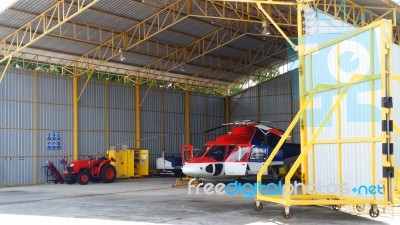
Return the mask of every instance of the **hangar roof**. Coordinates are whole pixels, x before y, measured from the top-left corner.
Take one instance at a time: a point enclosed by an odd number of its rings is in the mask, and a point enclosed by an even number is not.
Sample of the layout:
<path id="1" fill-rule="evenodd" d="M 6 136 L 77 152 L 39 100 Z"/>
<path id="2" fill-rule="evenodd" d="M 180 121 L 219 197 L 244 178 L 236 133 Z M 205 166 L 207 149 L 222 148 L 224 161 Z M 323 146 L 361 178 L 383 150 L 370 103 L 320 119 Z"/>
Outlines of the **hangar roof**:
<path id="1" fill-rule="evenodd" d="M 63 74 L 72 74 L 90 77 L 94 72 L 98 78 L 106 78 L 143 83 L 155 82 L 175 85 L 183 88 L 204 87 L 224 90 L 233 83 L 239 83 L 248 78 L 261 75 L 290 61 L 295 53 L 282 35 L 265 16 L 254 1 L 178 0 L 39 0 L 33 1 L 19 0 L 0 13 L 1 62 L 6 62 L 12 57 L 12 62 L 40 62 L 60 69 Z M 367 9 L 364 23 L 369 23 L 381 16 L 393 19 L 400 16 L 398 5 L 388 0 L 321 1 L 309 1 L 312 6 L 336 16 L 346 18 L 348 22 L 358 25 L 362 23 L 361 8 Z M 297 36 L 296 1 L 277 1 L 273 4 L 262 4 L 263 9 L 268 13 L 287 36 L 295 41 Z M 265 34 L 266 26 L 270 34 Z"/>

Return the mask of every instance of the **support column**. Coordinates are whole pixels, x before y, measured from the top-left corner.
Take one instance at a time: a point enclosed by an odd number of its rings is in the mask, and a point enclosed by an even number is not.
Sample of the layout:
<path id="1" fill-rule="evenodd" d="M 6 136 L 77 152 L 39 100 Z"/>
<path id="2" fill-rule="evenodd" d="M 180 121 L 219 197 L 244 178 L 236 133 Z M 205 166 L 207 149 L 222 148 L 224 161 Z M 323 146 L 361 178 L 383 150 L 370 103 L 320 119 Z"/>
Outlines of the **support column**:
<path id="1" fill-rule="evenodd" d="M 226 124 L 230 123 L 230 111 L 229 100 L 229 96 L 225 96 L 225 122 Z M 229 126 L 226 126 L 226 134 L 230 133 L 229 132 Z"/>
<path id="2" fill-rule="evenodd" d="M 140 149 L 141 147 L 141 125 L 140 102 L 140 86 L 138 82 L 135 85 L 135 125 L 135 147 L 136 149 Z"/>
<path id="3" fill-rule="evenodd" d="M 37 177 L 38 169 L 38 148 L 39 150 L 38 141 L 38 81 L 37 70 L 35 70 L 34 73 L 34 111 L 33 115 L 34 119 L 34 185 L 37 185 L 38 181 L 38 175 Z"/>
<path id="4" fill-rule="evenodd" d="M 164 151 L 165 149 L 165 97 L 165 90 L 163 88 L 160 90 L 161 96 L 160 95 L 161 101 L 161 150 Z"/>
<path id="5" fill-rule="evenodd" d="M 190 104 L 189 92 L 187 89 L 185 92 L 185 144 L 190 144 L 190 112 L 190 108 L 189 104 Z"/>
<path id="6" fill-rule="evenodd" d="M 303 32 L 303 19 L 302 12 L 306 4 L 302 2 L 302 3 L 298 4 L 297 11 L 297 19 L 298 45 L 299 67 L 299 85 L 300 107 L 306 101 L 305 71 L 305 59 L 304 54 L 305 46 Z M 300 120 L 300 132 L 301 148 L 302 152 L 307 143 L 307 132 L 306 113 L 302 113 Z M 308 161 L 306 156 L 301 164 L 302 183 L 306 185 L 308 184 Z"/>
<path id="7" fill-rule="evenodd" d="M 79 139 L 78 114 L 78 100 L 79 102 L 78 95 L 78 76 L 76 76 L 76 70 L 75 73 L 73 77 L 73 158 L 74 160 L 78 160 L 79 152 L 79 142 L 78 137 Z"/>
<path id="8" fill-rule="evenodd" d="M 366 25 L 366 17 L 365 12 L 366 12 L 364 8 L 361 8 L 360 13 L 361 11 L 361 25 L 362 27 Z"/>
<path id="9" fill-rule="evenodd" d="M 105 119 L 106 121 L 105 125 L 106 127 L 105 148 L 106 152 L 108 150 L 110 145 L 109 140 L 110 140 L 109 123 L 109 114 L 110 109 L 109 104 L 110 106 L 109 99 L 109 80 L 107 77 L 106 82 L 106 97 L 105 95 L 106 101 L 106 106 Z"/>

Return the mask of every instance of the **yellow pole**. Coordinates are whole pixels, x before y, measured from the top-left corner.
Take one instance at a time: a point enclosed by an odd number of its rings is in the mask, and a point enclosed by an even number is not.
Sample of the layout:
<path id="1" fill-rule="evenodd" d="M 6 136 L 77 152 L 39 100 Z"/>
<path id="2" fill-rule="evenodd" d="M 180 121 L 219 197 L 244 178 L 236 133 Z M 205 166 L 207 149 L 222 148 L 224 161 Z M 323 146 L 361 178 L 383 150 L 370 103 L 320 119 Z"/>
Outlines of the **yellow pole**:
<path id="1" fill-rule="evenodd" d="M 229 96 L 225 96 L 225 123 L 227 123 L 227 125 L 230 121 L 230 115 L 229 100 Z M 226 132 L 228 135 L 229 131 L 229 126 L 226 126 Z"/>
<path id="2" fill-rule="evenodd" d="M 109 140 L 109 104 L 110 106 L 109 99 L 109 80 L 107 77 L 106 84 L 106 111 L 105 116 L 106 122 L 105 127 L 106 125 L 106 131 L 105 148 L 106 152 L 108 150 L 110 145 Z"/>
<path id="3" fill-rule="evenodd" d="M 370 83 L 370 104 L 371 116 L 370 121 L 371 137 L 375 137 L 375 121 L 375 108 L 375 94 L 373 90 L 375 90 L 375 80 L 371 80 Z M 370 144 L 371 148 L 370 152 L 371 156 L 371 168 L 370 168 L 372 183 L 370 184 L 376 186 L 376 178 L 375 169 L 376 171 L 375 165 L 376 157 L 375 146 L 375 142 L 371 140 Z M 372 28 L 369 33 L 370 37 L 370 44 L 369 48 L 370 52 L 371 72 L 371 74 L 375 74 L 375 64 L 374 57 L 375 59 L 374 40 L 374 31 Z M 372 199 L 376 201 L 376 195 L 372 195 Z"/>
<path id="4" fill-rule="evenodd" d="M 297 25 L 298 39 L 298 44 L 299 66 L 299 89 L 300 105 L 303 105 L 306 100 L 306 96 L 305 73 L 305 58 L 304 54 L 305 48 L 304 44 L 302 11 L 305 5 L 302 1 L 297 7 L 297 19 L 298 27 Z M 307 129 L 306 116 L 303 112 L 300 119 L 300 130 L 301 146 L 302 152 L 307 142 Z M 302 183 L 306 185 L 308 184 L 308 162 L 306 156 L 301 164 Z"/>
<path id="5" fill-rule="evenodd" d="M 135 147 L 136 149 L 140 149 L 141 147 L 141 128 L 140 103 L 140 86 L 138 82 L 135 85 Z"/>
<path id="6" fill-rule="evenodd" d="M 392 73 L 392 64 L 391 43 L 393 43 L 392 36 L 393 38 L 393 26 L 391 22 L 392 21 L 387 20 L 386 22 L 386 26 L 388 31 L 388 35 L 386 37 L 386 42 L 385 42 L 387 47 L 386 56 L 386 64 L 385 71 L 386 69 L 388 83 L 387 92 L 388 93 L 387 97 L 391 97 L 393 96 L 392 87 L 391 77 Z M 392 171 L 393 175 L 389 176 L 390 182 L 390 197 L 389 199 L 391 203 L 393 203 L 394 197 L 395 185 L 394 180 L 394 176 L 395 158 L 393 153 L 394 149 L 390 147 L 391 148 L 389 152 L 389 159 L 390 165 L 393 170 Z M 389 138 L 389 146 L 394 146 L 393 145 L 394 141 L 394 137 L 393 128 L 389 128 L 388 130 Z M 393 108 L 389 107 L 388 119 L 392 124 L 394 119 L 393 112 Z"/>
<path id="7" fill-rule="evenodd" d="M 74 160 L 78 160 L 79 152 L 79 142 L 78 137 L 79 139 L 78 122 L 78 76 L 76 76 L 77 74 L 75 69 L 75 73 L 73 77 L 73 158 Z"/>
<path id="8" fill-rule="evenodd" d="M 189 102 L 190 104 L 189 91 L 187 90 L 185 90 L 185 144 L 190 144 L 190 117 L 189 115 L 190 111 Z"/>
<path id="9" fill-rule="evenodd" d="M 11 64 L 11 61 L 12 57 L 10 57 L 3 71 L 1 76 L 0 77 L 0 84 L 2 80 L 6 73 L 6 72 Z"/>
<path id="10" fill-rule="evenodd" d="M 34 73 L 35 76 L 34 81 L 34 184 L 37 185 L 38 181 L 37 171 L 38 171 L 37 165 L 38 157 L 38 83 L 37 70 L 35 70 Z"/>
<path id="11" fill-rule="evenodd" d="M 164 107 L 165 107 L 164 93 L 164 89 L 159 90 L 161 91 L 161 150 L 164 151 L 165 149 L 165 111 Z"/>

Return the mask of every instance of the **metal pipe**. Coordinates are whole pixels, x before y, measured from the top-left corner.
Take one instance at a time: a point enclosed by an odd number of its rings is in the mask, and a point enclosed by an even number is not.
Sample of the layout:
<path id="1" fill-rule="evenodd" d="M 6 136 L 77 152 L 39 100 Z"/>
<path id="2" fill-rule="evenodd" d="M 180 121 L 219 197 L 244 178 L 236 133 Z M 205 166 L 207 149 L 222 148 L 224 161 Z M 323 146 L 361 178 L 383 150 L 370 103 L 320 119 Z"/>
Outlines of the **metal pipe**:
<path id="1" fill-rule="evenodd" d="M 110 125 L 109 122 L 110 107 L 109 98 L 109 80 L 107 77 L 106 82 L 106 94 L 105 98 L 106 102 L 106 109 L 105 116 L 106 121 L 105 125 L 106 131 L 106 135 L 105 140 L 106 144 L 105 148 L 106 152 L 108 150 L 110 145 L 109 141 L 110 137 L 109 126 Z"/>
<path id="2" fill-rule="evenodd" d="M 305 71 L 306 67 L 305 62 L 305 54 L 304 56 L 305 46 L 303 32 L 303 21 L 302 12 L 305 6 L 305 3 L 300 3 L 297 8 L 297 19 L 298 27 L 297 25 L 298 33 L 298 45 L 299 67 L 299 89 L 300 105 L 303 105 L 306 101 L 306 84 Z M 303 113 L 300 118 L 300 134 L 301 150 L 302 152 L 307 142 L 308 142 L 307 137 L 307 128 L 306 115 Z M 305 157 L 301 164 L 301 175 L 303 184 L 308 185 L 308 159 Z"/>
<path id="3" fill-rule="evenodd" d="M 189 91 L 187 90 L 185 90 L 185 144 L 190 144 L 190 117 L 189 112 L 190 114 L 189 102 L 190 104 Z"/>
<path id="4" fill-rule="evenodd" d="M 140 149 L 141 147 L 141 140 L 140 142 L 141 136 L 141 125 L 140 102 L 140 86 L 138 81 L 135 85 L 135 125 L 135 147 L 136 149 Z"/>
<path id="5" fill-rule="evenodd" d="M 34 73 L 34 110 L 33 114 L 34 118 L 34 179 L 34 185 L 37 185 L 38 181 L 37 170 L 38 172 L 38 167 L 37 163 L 38 157 L 38 83 L 37 70 L 35 70 Z"/>
<path id="6" fill-rule="evenodd" d="M 74 75 L 76 76 L 73 76 L 73 156 L 74 160 L 78 160 L 79 152 L 79 144 L 78 140 L 79 136 L 79 133 L 78 128 L 79 130 L 78 123 L 78 76 Z M 75 69 L 74 73 L 78 72 Z"/>

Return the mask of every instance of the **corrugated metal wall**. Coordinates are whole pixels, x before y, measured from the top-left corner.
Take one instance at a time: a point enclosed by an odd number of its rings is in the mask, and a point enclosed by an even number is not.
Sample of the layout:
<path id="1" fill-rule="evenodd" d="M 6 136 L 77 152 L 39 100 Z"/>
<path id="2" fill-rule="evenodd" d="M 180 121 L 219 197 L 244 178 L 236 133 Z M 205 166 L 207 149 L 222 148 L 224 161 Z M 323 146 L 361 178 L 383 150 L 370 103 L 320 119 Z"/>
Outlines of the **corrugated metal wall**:
<path id="1" fill-rule="evenodd" d="M 119 145 L 123 144 L 128 145 L 129 148 L 134 148 L 135 142 L 135 112 L 134 103 L 135 99 L 134 92 L 134 86 L 115 83 L 110 83 L 107 92 L 108 92 L 109 118 L 109 134 L 108 145 Z"/>
<path id="2" fill-rule="evenodd" d="M 53 161 L 58 168 L 62 170 L 62 166 L 57 162 L 65 155 L 71 155 L 72 143 L 72 83 L 70 79 L 58 78 L 52 77 L 44 73 L 15 69 L 9 69 L 0 86 L 0 186 L 18 185 L 25 184 L 33 184 L 36 180 L 39 182 L 44 182 L 46 178 L 43 167 L 47 160 Z M 47 150 L 47 133 L 55 131 L 60 132 L 62 136 L 62 146 L 60 150 Z M 0 71 L 4 71 L 2 67 Z"/>
<path id="3" fill-rule="evenodd" d="M 142 101 L 141 106 L 141 133 L 142 139 L 141 144 L 141 148 L 150 150 L 149 155 L 150 159 L 149 164 L 150 168 L 154 169 L 155 167 L 156 158 L 161 155 L 161 151 L 165 149 L 165 144 L 162 143 L 165 136 L 161 135 L 164 133 L 163 129 L 163 119 L 162 115 L 165 107 L 163 101 L 164 96 L 161 90 L 155 89 L 149 89 L 148 91 L 146 87 L 142 87 L 140 93 Z"/>
<path id="4" fill-rule="evenodd" d="M 190 97 L 190 123 L 191 139 L 191 143 L 195 149 L 199 149 L 207 142 L 215 139 L 218 135 L 225 134 L 226 130 L 223 128 L 212 131 L 207 133 L 202 133 L 207 130 L 221 125 L 225 123 L 224 112 L 225 103 L 225 99 L 220 97 L 205 96 L 192 94 Z"/>
<path id="5" fill-rule="evenodd" d="M 38 72 L 35 79 L 35 71 L 16 69 L 11 68 L 7 72 L 0 86 L 0 186 L 6 186 L 27 184 L 42 183 L 46 181 L 44 166 L 47 160 L 53 161 L 60 171 L 64 168 L 59 162 L 65 155 L 71 159 L 73 154 L 72 145 L 73 116 L 72 99 L 72 79 L 51 74 Z M 79 103 L 79 157 L 105 155 L 109 145 L 114 145 L 121 149 L 123 143 L 134 148 L 135 140 L 135 129 L 134 86 L 96 80 L 91 80 L 82 94 Z M 150 169 L 155 169 L 155 162 L 163 149 L 166 155 L 180 155 L 180 147 L 184 144 L 185 122 L 184 115 L 185 109 L 183 92 L 170 90 L 141 87 L 141 149 L 148 149 L 150 154 Z M 201 147 L 205 141 L 216 138 L 216 134 L 224 133 L 223 129 L 205 134 L 200 133 L 207 128 L 220 125 L 224 122 L 224 97 L 201 96 L 191 93 L 190 102 L 191 141 L 195 147 Z M 47 133 L 57 132 L 61 133 L 61 149 L 51 151 L 47 147 Z M 79 80 L 80 90 L 84 85 L 86 80 Z M 0 73 L 5 68 L 0 67 Z"/>
<path id="6" fill-rule="evenodd" d="M 86 88 L 82 94 L 78 104 L 79 104 L 79 156 L 83 157 L 90 155 L 104 154 L 106 150 L 106 86 L 104 82 L 93 80 L 87 84 Z M 79 80 L 79 94 L 85 84 L 85 80 Z"/>
<path id="7" fill-rule="evenodd" d="M 230 109 L 231 121 L 242 120 L 248 119 L 258 121 L 277 121 L 265 124 L 279 129 L 286 130 L 293 118 L 299 110 L 298 79 L 298 70 L 296 69 L 281 75 L 266 82 L 251 88 L 230 98 Z M 292 142 L 297 143 L 300 141 L 299 134 L 299 129 L 297 125 L 292 134 Z"/>

